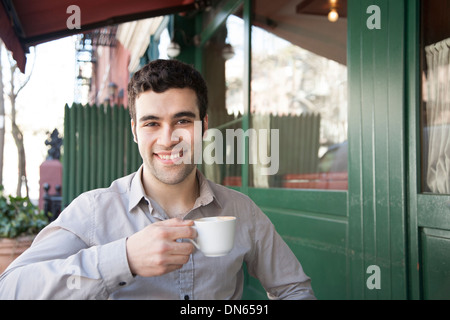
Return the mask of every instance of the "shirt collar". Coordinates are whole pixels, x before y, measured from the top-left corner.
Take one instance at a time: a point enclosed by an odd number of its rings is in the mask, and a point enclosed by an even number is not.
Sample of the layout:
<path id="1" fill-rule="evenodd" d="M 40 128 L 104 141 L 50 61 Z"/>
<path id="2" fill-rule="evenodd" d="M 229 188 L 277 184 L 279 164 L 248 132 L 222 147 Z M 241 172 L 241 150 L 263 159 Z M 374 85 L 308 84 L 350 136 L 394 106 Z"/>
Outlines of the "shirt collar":
<path id="1" fill-rule="evenodd" d="M 200 195 L 196 202 L 195 206 L 194 204 L 194 209 L 197 205 L 206 205 L 214 201 L 215 201 L 217 205 L 221 208 L 222 208 L 222 206 L 210 185 L 210 183 L 202 173 L 197 168 L 197 177 L 200 188 Z"/>
<path id="2" fill-rule="evenodd" d="M 143 166 L 142 164 L 136 172 L 131 181 L 130 186 L 129 205 L 128 209 L 130 213 L 142 200 L 147 198 L 143 187 L 142 180 L 142 176 Z M 207 205 L 214 201 L 215 201 L 220 208 L 222 207 L 218 199 L 205 176 L 197 169 L 197 178 L 199 183 L 200 189 L 200 195 L 197 199 L 194 208 L 201 206 Z M 148 200 L 148 205 L 151 206 L 151 204 Z"/>
<path id="3" fill-rule="evenodd" d="M 131 181 L 130 186 L 129 193 L 130 191 L 129 198 L 129 207 L 128 209 L 130 213 L 140 202 L 144 197 L 145 200 L 145 194 L 144 189 L 142 183 L 142 177 L 143 165 L 141 165 L 139 169 L 136 172 Z"/>

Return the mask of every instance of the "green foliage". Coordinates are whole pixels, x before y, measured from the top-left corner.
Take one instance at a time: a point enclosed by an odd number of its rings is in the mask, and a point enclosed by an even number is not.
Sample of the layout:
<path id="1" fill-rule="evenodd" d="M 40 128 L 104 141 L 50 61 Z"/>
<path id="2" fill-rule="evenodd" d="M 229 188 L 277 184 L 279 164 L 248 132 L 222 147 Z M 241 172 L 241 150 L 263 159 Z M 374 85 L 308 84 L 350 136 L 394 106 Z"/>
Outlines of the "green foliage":
<path id="1" fill-rule="evenodd" d="M 42 210 L 40 211 L 27 197 L 23 198 L 10 196 L 6 197 L 3 192 L 3 186 L 0 185 L 0 238 L 15 238 L 22 235 L 29 235 L 36 234 L 48 224 L 48 219 Z"/>

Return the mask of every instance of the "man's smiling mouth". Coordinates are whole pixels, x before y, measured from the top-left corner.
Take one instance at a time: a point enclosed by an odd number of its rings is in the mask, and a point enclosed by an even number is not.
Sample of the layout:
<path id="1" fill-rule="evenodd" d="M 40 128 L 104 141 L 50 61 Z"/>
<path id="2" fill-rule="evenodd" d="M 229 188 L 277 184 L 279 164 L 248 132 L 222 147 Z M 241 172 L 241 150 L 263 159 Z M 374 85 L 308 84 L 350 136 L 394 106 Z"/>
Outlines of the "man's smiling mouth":
<path id="1" fill-rule="evenodd" d="M 169 161 L 175 161 L 183 157 L 183 150 L 178 151 L 180 152 L 176 152 L 172 151 L 171 153 L 165 152 L 158 153 L 154 153 L 156 156 L 162 160 Z"/>

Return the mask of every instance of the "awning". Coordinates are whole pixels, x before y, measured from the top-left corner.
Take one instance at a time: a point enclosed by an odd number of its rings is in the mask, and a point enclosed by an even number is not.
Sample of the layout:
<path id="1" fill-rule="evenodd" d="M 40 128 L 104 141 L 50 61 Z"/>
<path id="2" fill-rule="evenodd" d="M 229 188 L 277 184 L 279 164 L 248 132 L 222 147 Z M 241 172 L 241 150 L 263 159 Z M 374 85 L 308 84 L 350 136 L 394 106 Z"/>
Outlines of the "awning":
<path id="1" fill-rule="evenodd" d="M 254 18 L 254 24 L 275 34 L 284 39 L 305 49 L 344 65 L 347 65 L 347 0 L 340 0 L 336 1 L 338 11 L 341 18 L 335 23 L 329 22 L 326 18 L 330 10 L 330 1 L 328 0 L 260 0 L 255 3 L 254 9 L 255 13 Z"/>
<path id="2" fill-rule="evenodd" d="M 134 21 L 132 21 L 119 25 L 116 36 L 117 40 L 130 52 L 130 59 L 128 67 L 130 74 L 134 73 L 139 67 L 141 57 L 144 55 L 150 43 L 150 38 L 158 29 L 164 20 L 163 16 L 157 17 Z"/>
<path id="3" fill-rule="evenodd" d="M 29 47 L 48 41 L 83 32 L 104 26 L 180 12 L 187 12 L 201 7 L 204 1 L 194 0 L 1 0 L 0 9 L 0 37 L 11 52 L 21 71 L 24 72 L 26 63 L 26 57 Z M 67 21 L 75 12 L 67 9 L 73 4 L 79 7 L 81 29 L 69 29 Z"/>

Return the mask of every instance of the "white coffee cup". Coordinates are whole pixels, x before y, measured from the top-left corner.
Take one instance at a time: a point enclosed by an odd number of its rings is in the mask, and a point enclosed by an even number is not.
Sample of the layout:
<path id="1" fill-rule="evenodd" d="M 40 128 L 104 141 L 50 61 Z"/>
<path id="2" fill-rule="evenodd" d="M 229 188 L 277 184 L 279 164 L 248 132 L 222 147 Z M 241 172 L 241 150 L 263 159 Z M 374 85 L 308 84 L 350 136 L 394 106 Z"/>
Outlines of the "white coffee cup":
<path id="1" fill-rule="evenodd" d="M 234 245 L 236 217 L 228 216 L 218 216 L 216 217 L 207 217 L 194 220 L 194 227 L 196 230 L 198 235 L 196 240 L 189 239 L 194 245 L 198 249 L 207 257 L 217 257 L 226 255 L 231 251 Z"/>

